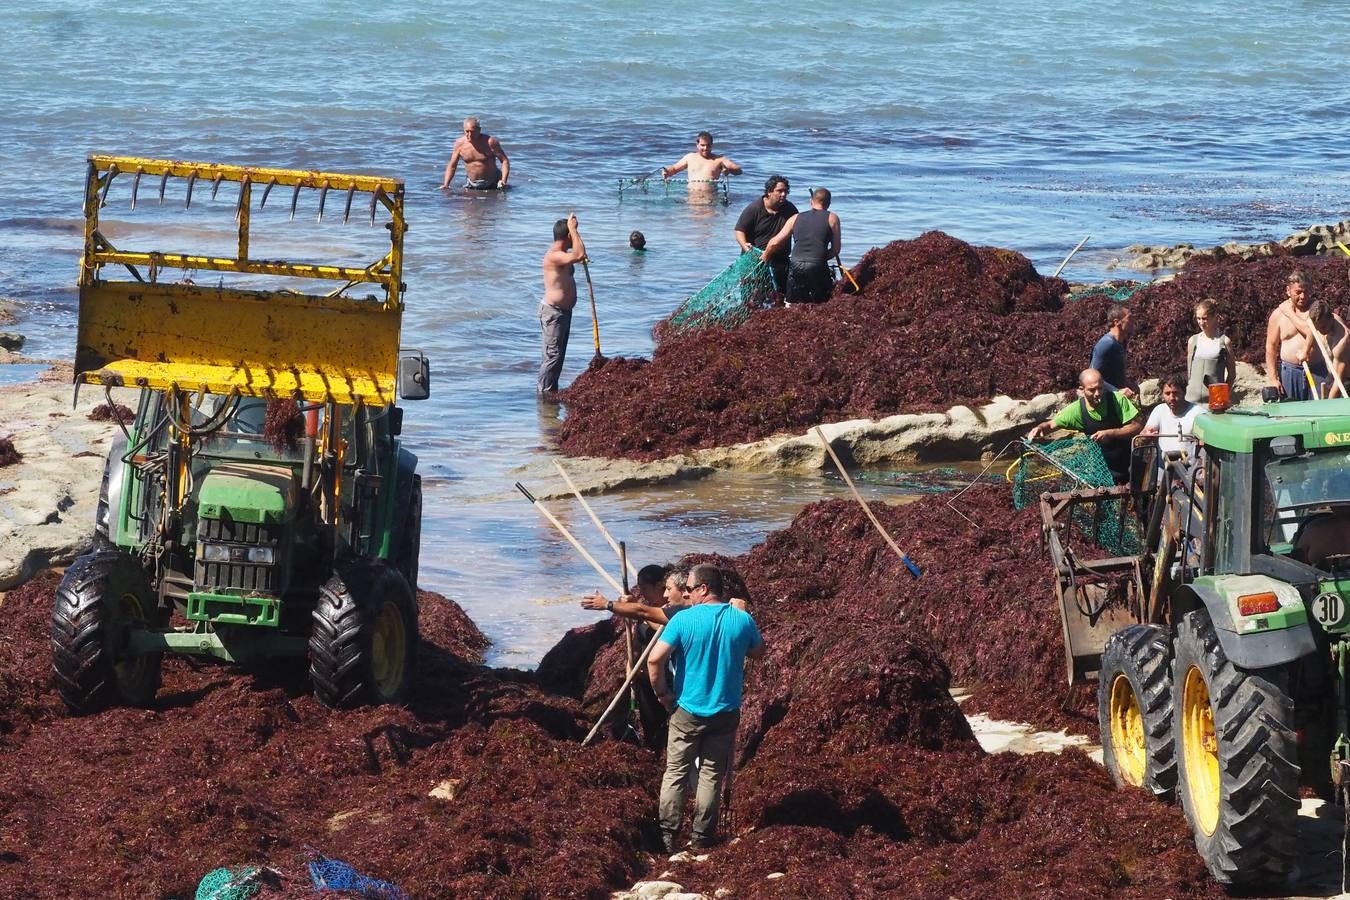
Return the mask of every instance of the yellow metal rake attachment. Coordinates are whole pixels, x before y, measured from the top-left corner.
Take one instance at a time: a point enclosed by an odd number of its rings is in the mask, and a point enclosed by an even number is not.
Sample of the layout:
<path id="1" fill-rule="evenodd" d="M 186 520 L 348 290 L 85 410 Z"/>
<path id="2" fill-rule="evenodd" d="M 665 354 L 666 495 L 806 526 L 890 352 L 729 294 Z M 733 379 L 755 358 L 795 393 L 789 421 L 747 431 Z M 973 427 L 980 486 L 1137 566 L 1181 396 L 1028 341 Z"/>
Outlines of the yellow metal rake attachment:
<path id="1" fill-rule="evenodd" d="M 388 177 L 93 155 L 88 161 L 84 208 L 86 223 L 79 281 L 80 305 L 75 377 L 79 382 L 254 396 L 292 396 L 309 400 L 382 405 L 394 401 L 402 304 L 403 181 Z M 389 252 L 365 266 L 344 266 L 312 261 L 251 258 L 249 248 L 252 191 L 261 187 L 260 209 L 277 186 L 291 189 L 291 219 L 302 189 L 318 190 L 320 222 L 329 190 L 346 194 L 342 221 L 347 222 L 356 193 L 368 193 L 371 224 L 380 206 L 389 212 Z M 197 182 L 210 182 L 213 199 L 224 185 L 239 185 L 235 211 L 239 244 L 235 257 L 153 249 L 118 249 L 99 231 L 99 213 L 116 178 L 131 176 L 131 208 L 135 208 L 142 178 L 158 178 L 161 203 L 170 178 L 185 180 L 184 205 L 189 208 Z M 203 288 L 186 278 L 162 279 L 165 270 L 208 271 L 338 282 L 338 288 L 311 295 L 280 285 L 273 289 Z M 343 295 L 347 288 L 362 283 L 381 285 L 384 296 L 360 299 Z M 107 280 L 102 273 L 108 264 L 125 267 L 132 280 Z"/>

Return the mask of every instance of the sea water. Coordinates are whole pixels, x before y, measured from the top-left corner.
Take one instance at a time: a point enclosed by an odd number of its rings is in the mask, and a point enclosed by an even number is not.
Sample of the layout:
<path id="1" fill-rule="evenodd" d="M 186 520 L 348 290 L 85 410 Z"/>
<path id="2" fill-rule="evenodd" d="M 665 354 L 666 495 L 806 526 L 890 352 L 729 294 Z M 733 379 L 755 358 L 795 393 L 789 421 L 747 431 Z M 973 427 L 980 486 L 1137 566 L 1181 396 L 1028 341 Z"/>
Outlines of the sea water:
<path id="1" fill-rule="evenodd" d="M 771 173 L 787 175 L 800 206 L 810 186 L 830 187 L 843 225 L 843 259 L 850 264 L 870 247 L 938 227 L 968 241 L 1016 248 L 1048 273 L 1085 234 L 1092 238 L 1063 273 L 1074 280 L 1100 279 L 1125 244 L 1259 240 L 1346 217 L 1344 155 L 1350 99 L 1342 71 L 1350 8 L 1317 2 L 1083 4 L 1052 0 L 807 3 L 384 3 L 143 2 L 124 6 L 43 0 L 8 6 L 0 40 L 0 296 L 16 297 L 30 356 L 71 356 L 85 156 L 104 153 L 396 175 L 407 181 L 405 341 L 433 358 L 433 399 L 408 406 L 404 439 L 420 457 L 427 497 L 421 582 L 458 600 L 494 639 L 493 662 L 530 666 L 565 628 L 597 617 L 576 607 L 578 594 L 604 585 L 511 486 L 547 458 L 558 411 L 534 400 L 541 260 L 555 220 L 575 209 L 589 249 L 604 354 L 649 354 L 651 326 L 733 260 L 735 217 Z M 596 509 L 641 564 L 696 550 L 744 551 L 810 500 L 842 493 L 834 478 L 730 476 L 597 498 Z M 115 241 L 147 225 L 153 250 L 197 251 L 231 226 L 234 193 L 197 184 L 191 212 L 171 215 L 156 205 L 157 184 L 145 181 L 134 213 L 125 176 L 115 184 L 102 218 Z M 322 261 L 388 241 L 357 212 L 342 226 L 343 196 L 330 195 L 323 225 L 316 225 L 317 195 L 303 195 L 293 224 L 280 190 L 254 221 L 259 240 Z M 617 182 L 677 161 L 705 128 L 747 174 L 731 181 L 730 205 L 689 205 L 677 192 L 619 196 Z M 438 189 L 451 146 L 468 114 L 501 140 L 512 161 L 510 193 L 479 195 Z M 583 287 L 563 384 L 579 374 L 594 352 Z M 604 546 L 579 508 L 562 501 L 551 504 L 599 557 Z M 650 250 L 637 255 L 626 247 L 630 230 L 644 231 Z M 183 204 L 184 182 L 170 183 L 165 205 Z"/>

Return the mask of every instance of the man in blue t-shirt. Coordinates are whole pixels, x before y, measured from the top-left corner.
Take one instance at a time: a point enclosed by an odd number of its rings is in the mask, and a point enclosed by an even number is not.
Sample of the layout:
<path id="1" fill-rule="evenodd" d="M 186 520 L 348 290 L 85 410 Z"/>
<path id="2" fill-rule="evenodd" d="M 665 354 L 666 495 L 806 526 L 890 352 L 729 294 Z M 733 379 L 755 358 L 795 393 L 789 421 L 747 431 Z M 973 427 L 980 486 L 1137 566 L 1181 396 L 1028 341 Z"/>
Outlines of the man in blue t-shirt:
<path id="1" fill-rule="evenodd" d="M 1133 401 L 1138 400 L 1138 385 L 1126 374 L 1126 345 L 1130 332 L 1130 310 L 1124 303 L 1112 303 L 1107 311 L 1106 320 L 1109 329 L 1094 345 L 1089 367 L 1100 372 L 1104 387 L 1109 391 L 1118 392 Z"/>
<path id="2" fill-rule="evenodd" d="M 692 605 L 670 620 L 648 658 L 648 672 L 654 691 L 671 714 L 667 742 L 667 763 L 660 796 L 659 815 L 665 851 L 673 852 L 696 759 L 700 759 L 691 849 L 703 849 L 714 844 L 722 786 L 731 768 L 736 730 L 739 722 L 745 658 L 761 658 L 765 647 L 752 616 L 726 602 L 721 570 L 705 563 L 691 568 L 683 591 Z M 674 660 L 676 672 L 673 691 L 668 685 L 665 661 Z"/>

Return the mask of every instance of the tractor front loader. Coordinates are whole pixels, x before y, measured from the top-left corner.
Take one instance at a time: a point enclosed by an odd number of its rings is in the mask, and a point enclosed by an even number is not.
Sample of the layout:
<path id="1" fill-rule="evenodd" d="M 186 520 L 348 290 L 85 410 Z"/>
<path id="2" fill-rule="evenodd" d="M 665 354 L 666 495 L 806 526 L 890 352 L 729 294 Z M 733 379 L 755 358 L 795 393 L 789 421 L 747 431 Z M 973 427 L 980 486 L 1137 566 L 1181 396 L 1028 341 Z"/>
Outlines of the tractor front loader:
<path id="1" fill-rule="evenodd" d="M 1096 678 L 1103 758 L 1116 783 L 1140 786 L 1163 800 L 1179 799 L 1209 871 L 1222 884 L 1242 888 L 1279 883 L 1290 873 L 1295 855 L 1300 786 L 1308 786 L 1327 799 L 1343 795 L 1350 782 L 1350 696 L 1346 680 L 1350 647 L 1350 399 L 1265 404 L 1249 410 L 1218 408 L 1198 416 L 1193 429 L 1204 452 L 1147 464 L 1152 489 L 1111 488 L 1041 495 L 1043 533 L 1051 558 L 1064 631 L 1069 684 Z M 1107 502 L 1127 510 L 1142 549 L 1138 554 L 1111 557 L 1092 541 L 1092 527 Z"/>
<path id="2" fill-rule="evenodd" d="M 155 699 L 165 652 L 245 664 L 307 656 L 315 695 L 330 707 L 404 700 L 415 669 L 419 627 L 415 600 L 422 494 L 415 456 L 401 446 L 402 411 L 395 401 L 429 396 L 429 362 L 420 354 L 400 355 L 404 186 L 393 178 L 97 156 L 87 162 L 75 385 L 138 390 L 136 415 L 109 452 L 97 516 L 95 549 L 69 567 L 55 597 L 52 638 L 56 682 L 67 707 L 76 714 L 115 704 L 148 705 Z M 348 214 L 355 194 L 370 195 L 370 222 L 383 212 L 390 239 L 388 253 L 362 267 L 254 257 L 250 253 L 252 199 L 280 187 L 295 204 L 304 190 L 328 193 L 345 194 Z M 186 205 L 197 182 L 232 193 L 237 252 L 215 255 L 115 247 L 100 229 L 100 209 L 120 198 L 115 179 L 128 186 L 133 211 L 143 177 L 158 182 L 161 204 L 169 181 L 186 185 Z M 378 286 L 382 295 L 348 296 L 356 286 Z M 317 281 L 338 285 L 321 293 L 296 289 Z M 211 273 L 215 288 L 194 284 L 191 273 Z"/>

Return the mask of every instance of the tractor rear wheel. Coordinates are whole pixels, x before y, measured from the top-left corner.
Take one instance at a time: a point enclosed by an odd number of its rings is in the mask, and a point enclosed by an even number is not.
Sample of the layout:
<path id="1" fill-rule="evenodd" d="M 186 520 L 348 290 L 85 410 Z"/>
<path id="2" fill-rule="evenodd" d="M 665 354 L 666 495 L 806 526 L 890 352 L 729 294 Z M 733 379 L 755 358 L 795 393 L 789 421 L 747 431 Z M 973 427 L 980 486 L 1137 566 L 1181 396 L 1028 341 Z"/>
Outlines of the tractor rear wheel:
<path id="1" fill-rule="evenodd" d="M 114 550 L 101 550 L 78 558 L 68 569 L 56 593 L 52 624 L 53 666 L 58 692 L 70 711 L 77 714 L 95 711 L 114 704 L 150 706 L 160 685 L 162 652 L 134 654 L 128 648 L 131 627 L 155 628 L 163 624 L 167 614 L 158 608 L 157 598 L 142 567 L 134 558 Z"/>
<path id="2" fill-rule="evenodd" d="M 1245 670 L 1228 661 L 1207 613 L 1199 609 L 1186 615 L 1177 629 L 1173 662 L 1174 730 L 1179 762 L 1178 792 L 1199 851 L 1213 877 L 1221 884 L 1238 887 L 1283 881 L 1293 862 L 1297 829 L 1299 771 L 1293 700 L 1289 694 L 1287 670 L 1280 668 Z"/>
<path id="3" fill-rule="evenodd" d="M 362 559 L 341 567 L 320 590 L 319 600 L 314 610 L 309 645 L 310 674 L 316 697 L 326 706 L 336 708 L 403 702 L 410 687 L 415 668 L 418 639 L 417 607 L 411 590 L 399 571 L 381 561 Z"/>
<path id="4" fill-rule="evenodd" d="M 1102 653 L 1098 690 L 1099 721 L 1105 766 L 1117 784 L 1141 787 L 1164 801 L 1172 800 L 1177 780 L 1176 758 L 1173 734 L 1173 702 L 1171 681 L 1169 629 L 1154 625 L 1135 624 L 1118 631 L 1108 639 Z"/>

